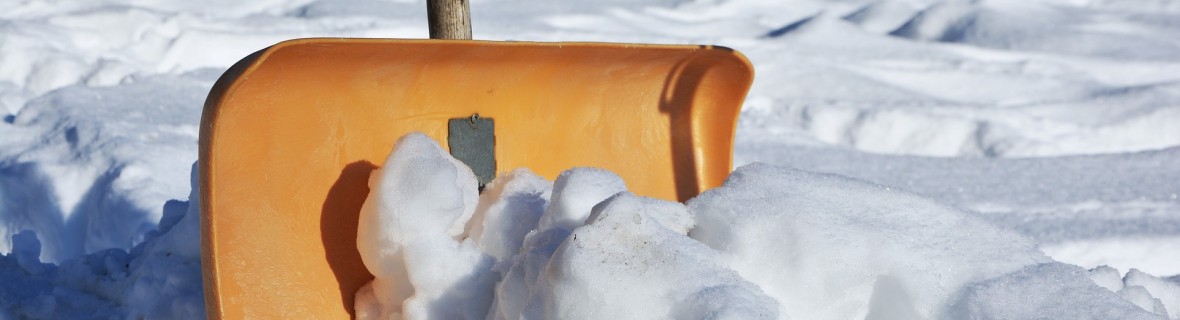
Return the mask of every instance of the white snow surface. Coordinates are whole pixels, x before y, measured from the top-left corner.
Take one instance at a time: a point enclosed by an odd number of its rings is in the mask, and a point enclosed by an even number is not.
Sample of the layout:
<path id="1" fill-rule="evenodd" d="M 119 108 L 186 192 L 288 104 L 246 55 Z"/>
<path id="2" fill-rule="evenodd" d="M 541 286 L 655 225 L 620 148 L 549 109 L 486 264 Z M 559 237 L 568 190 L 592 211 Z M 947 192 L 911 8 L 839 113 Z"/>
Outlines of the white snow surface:
<path id="1" fill-rule="evenodd" d="M 376 278 L 358 291 L 356 302 L 357 319 L 387 319 L 403 317 L 409 319 L 481 319 L 491 302 L 490 292 L 495 279 L 488 271 L 493 267 L 494 259 L 483 253 L 474 241 L 457 241 L 465 239 L 467 222 L 475 212 L 476 202 L 479 197 L 476 178 L 470 169 L 452 157 L 432 140 L 421 133 L 414 133 L 397 140 L 397 151 L 390 154 L 381 169 L 373 173 L 369 184 L 371 191 L 361 209 L 358 225 L 357 242 L 362 261 Z"/>
<path id="2" fill-rule="evenodd" d="M 792 277 L 838 277 L 834 280 L 798 279 L 807 293 L 778 289 L 731 250 L 761 247 L 771 225 L 713 225 L 693 211 L 689 235 L 717 252 L 704 254 L 678 237 L 677 208 L 616 195 L 625 182 L 593 169 L 575 169 L 552 184 L 523 170 L 509 172 L 469 205 L 429 247 L 442 246 L 503 276 L 493 290 L 522 300 L 491 300 L 492 313 L 514 316 L 554 306 L 537 279 L 570 282 L 636 274 L 605 268 L 569 276 L 542 272 L 547 263 L 582 261 L 598 256 L 559 250 L 574 233 L 585 246 L 613 243 L 593 230 L 619 222 L 613 213 L 582 227 L 593 206 L 610 197 L 618 211 L 633 211 L 659 222 L 629 229 L 628 234 L 662 241 L 660 245 L 619 254 L 702 261 L 699 266 L 647 264 L 675 284 L 653 285 L 650 290 L 690 291 L 711 284 L 691 281 L 698 271 L 717 274 L 724 288 L 680 299 L 702 309 L 691 311 L 666 302 L 667 311 L 698 313 L 757 300 L 747 281 L 780 304 L 775 313 L 796 318 L 904 315 L 997 318 L 1044 313 L 1062 318 L 1105 318 L 1126 305 L 1108 298 L 1082 309 L 1053 304 L 1107 296 L 1089 286 L 1094 283 L 1146 311 L 1180 320 L 1180 130 L 1180 3 L 1164 0 L 851 0 L 847 1 L 681 0 L 527 2 L 516 0 L 475 0 L 472 4 L 475 37 L 490 40 L 569 41 L 718 44 L 742 51 L 756 67 L 756 80 L 741 113 L 735 155 L 738 164 L 766 162 L 738 173 L 773 172 L 775 199 L 851 220 L 826 221 L 804 212 L 746 210 L 752 218 L 808 224 L 834 237 L 806 233 L 771 249 L 848 245 L 824 254 L 791 253 L 788 257 L 849 260 L 816 271 L 814 260 L 791 263 Z M 218 75 L 239 58 L 278 41 L 300 37 L 423 38 L 427 36 L 424 2 L 396 0 L 165 1 L 161 0 L 27 1 L 0 1 L 0 255 L 0 318 L 199 318 L 203 316 L 195 206 L 189 205 L 200 113 L 205 95 Z M 865 193 L 881 201 L 856 204 L 841 190 L 819 195 L 786 181 L 803 181 L 829 187 L 851 177 L 888 191 Z M 697 235 L 712 228 L 750 228 L 726 250 Z M 906 258 L 937 257 L 954 266 L 1004 251 L 1013 254 L 964 269 L 939 269 Z M 997 246 L 969 257 L 936 247 L 976 242 Z M 1038 304 L 1011 296 L 1041 294 L 1055 288 L 1079 294 Z M 914 309 L 888 309 L 872 297 L 897 292 Z M 893 234 L 902 222 L 931 226 L 913 233 Z M 901 218 L 875 220 L 857 214 L 858 210 Z M 733 315 L 763 314 L 754 302 Z M 823 301 L 822 292 L 843 289 L 849 294 Z M 691 248 L 682 255 L 666 255 L 668 248 Z M 799 306 L 807 298 L 833 304 Z M 905 202 L 914 210 L 888 210 Z M 1087 273 L 1051 260 L 1082 266 Z"/>
<path id="3" fill-rule="evenodd" d="M 471 170 L 451 157 L 430 138 L 416 132 L 400 139 L 382 168 L 371 178 L 369 195 L 362 209 L 357 243 L 366 265 L 377 278 L 357 292 L 356 308 L 359 319 L 671 319 L 1068 319 L 1165 319 L 1175 307 L 1164 303 L 1180 286 L 1132 269 L 1123 280 L 1109 267 L 1090 270 L 1048 259 L 1028 238 L 971 214 L 918 195 L 846 177 L 756 163 L 738 168 L 720 188 L 709 190 L 684 204 L 629 194 L 616 175 L 600 169 L 574 168 L 561 174 L 551 189 L 525 170 L 495 179 L 490 188 L 503 189 L 475 204 L 477 184 Z M 524 239 L 500 246 L 481 245 L 488 238 Z M 495 210 L 476 210 L 519 199 L 526 204 Z M 452 228 L 464 224 L 468 230 L 483 226 L 478 236 Z M 545 224 L 559 217 L 568 223 Z"/>

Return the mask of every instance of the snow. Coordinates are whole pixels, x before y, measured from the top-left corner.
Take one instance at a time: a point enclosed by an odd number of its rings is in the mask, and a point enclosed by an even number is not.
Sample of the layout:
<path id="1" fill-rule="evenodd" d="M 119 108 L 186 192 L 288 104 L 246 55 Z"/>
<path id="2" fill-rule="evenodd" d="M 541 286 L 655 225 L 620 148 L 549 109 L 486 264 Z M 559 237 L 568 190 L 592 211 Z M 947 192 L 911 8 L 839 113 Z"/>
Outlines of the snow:
<path id="1" fill-rule="evenodd" d="M 486 186 L 482 192 L 474 215 L 468 224 L 468 237 L 477 242 L 483 251 L 495 258 L 497 271 L 506 271 L 511 265 L 507 263 L 514 257 L 521 247 L 528 232 L 536 228 L 550 200 L 553 188 L 552 183 L 524 168 L 520 168 L 502 175 Z"/>
<path id="2" fill-rule="evenodd" d="M 547 265 L 564 240 L 570 236 L 572 229 L 583 224 L 592 212 L 594 205 L 617 193 L 626 190 L 622 179 L 608 171 L 591 168 L 574 168 L 561 173 L 554 183 L 546 208 L 538 220 L 536 228 L 527 232 L 517 252 L 511 255 L 511 259 L 507 268 L 497 268 L 501 273 L 502 280 L 496 287 L 496 303 L 490 313 L 496 318 L 516 319 L 526 314 L 534 314 L 543 311 L 538 301 L 544 298 L 542 275 Z M 554 221 L 566 221 L 558 224 Z M 498 184 L 499 177 L 493 184 Z"/>
<path id="3" fill-rule="evenodd" d="M 978 218 L 913 194 L 838 176 L 818 174 L 761 164 L 751 164 L 735 171 L 721 188 L 710 190 L 687 202 L 699 222 L 689 235 L 724 253 L 729 264 L 747 278 L 761 285 L 795 317 L 807 319 L 839 319 L 862 318 L 878 311 L 867 308 L 876 295 L 889 296 L 895 300 L 888 305 L 908 305 L 917 318 L 940 318 L 941 306 L 965 284 L 1016 270 L 1025 266 L 1050 261 L 1030 241 L 1017 233 L 999 228 Z"/>
<path id="4" fill-rule="evenodd" d="M 555 251 L 531 289 L 523 317 L 533 319 L 616 319 L 629 317 L 651 319 L 670 318 L 689 319 L 778 319 L 778 304 L 755 285 L 721 264 L 716 253 L 701 243 L 687 237 L 686 233 L 693 223 L 689 212 L 682 204 L 621 193 L 599 203 L 584 226 L 575 229 Z M 516 318 L 511 313 L 504 318 Z M 499 297 L 502 301 L 513 297 Z"/>
<path id="5" fill-rule="evenodd" d="M 478 182 L 470 169 L 452 157 L 432 140 L 421 133 L 414 133 L 399 139 L 396 148 L 370 179 L 370 193 L 361 209 L 357 239 L 359 252 L 365 265 L 376 278 L 358 291 L 356 303 L 357 319 L 386 319 L 404 316 L 409 319 L 475 319 L 477 313 L 485 313 L 491 302 L 491 296 L 477 293 L 491 291 L 494 279 L 489 271 L 494 263 L 492 257 L 483 253 L 474 242 L 465 238 L 467 222 L 474 213 L 478 196 Z"/>
<path id="6" fill-rule="evenodd" d="M 128 251 L 116 248 L 103 250 L 57 264 L 40 262 L 43 247 L 34 232 L 26 230 L 12 236 L 13 249 L 10 253 L 0 256 L 0 283 L 4 284 L 0 294 L 0 319 L 118 318 L 177 319 L 195 319 L 205 317 L 200 259 L 199 224 L 199 194 L 191 191 L 187 202 L 175 201 L 168 206 L 157 230 L 153 230 L 144 235 L 145 240 Z M 197 173 L 195 163 L 191 171 L 191 188 L 196 191 Z"/>
<path id="7" fill-rule="evenodd" d="M 143 81 L 114 87 L 68 87 L 30 101 L 11 123 L 0 126 L 0 157 L 4 158 L 0 179 L 0 198 L 1 248 L 7 251 L 9 236 L 24 230 L 34 230 L 44 244 L 44 260 L 51 262 L 61 262 L 81 255 L 111 248 L 129 249 L 142 241 L 146 233 L 156 229 L 168 200 L 181 198 L 191 190 L 187 183 L 189 167 L 195 160 L 197 133 L 201 107 L 205 92 L 217 75 L 214 71 L 150 78 Z"/>
<path id="8" fill-rule="evenodd" d="M 370 180 L 371 192 L 363 207 L 357 244 L 375 280 L 357 292 L 358 318 L 404 318 L 519 319 L 715 318 L 734 319 L 864 319 L 943 318 L 1002 319 L 1034 318 L 1157 319 L 1171 314 L 1163 301 L 1178 293 L 1180 286 L 1132 269 L 1122 281 L 1117 270 L 1107 267 L 1087 270 L 1047 258 L 1029 238 L 968 213 L 911 193 L 855 179 L 757 163 L 738 168 L 720 188 L 709 190 L 683 204 L 629 194 L 618 177 L 602 169 L 577 168 L 564 172 L 552 186 L 524 170 L 498 177 L 477 204 L 471 204 L 477 188 L 473 173 L 426 136 L 416 132 L 400 139 L 384 165 Z M 479 211 L 473 216 L 498 215 L 468 220 L 472 212 L 514 200 L 524 198 L 514 210 Z M 523 239 L 503 246 L 476 245 L 487 239 Z"/>
<path id="9" fill-rule="evenodd" d="M 948 317 L 958 319 L 1161 319 L 1168 314 L 1154 314 L 1089 281 L 1084 270 L 1076 266 L 1057 263 L 1047 263 L 1031 266 L 1000 277 L 969 286 L 952 306 Z"/>
<path id="10" fill-rule="evenodd" d="M 1149 295 L 1144 295 L 1142 291 L 1137 295 L 1155 297 L 1155 300 L 1148 300 L 1152 305 L 1152 309 L 1144 308 L 1150 310 L 1166 309 L 1169 315 L 1173 317 L 1180 317 L 1180 288 L 1175 281 L 1167 281 L 1135 269 L 1131 269 L 1126 275 L 1124 279 L 1125 289 L 1136 288 L 1141 288 Z"/>
<path id="11" fill-rule="evenodd" d="M 408 319 L 486 319 L 511 319 L 526 318 L 601 319 L 627 317 L 652 318 L 693 318 L 707 316 L 736 319 L 775 318 L 777 304 L 754 285 L 719 264 L 715 252 L 686 236 L 693 223 L 687 208 L 680 203 L 637 197 L 628 193 L 617 175 L 600 169 L 586 168 L 573 169 L 561 174 L 551 190 L 547 181 L 522 170 L 498 177 L 476 205 L 477 183 L 471 170 L 448 154 L 430 138 L 415 132 L 400 139 L 384 164 L 371 178 L 369 195 L 361 211 L 357 240 L 360 255 L 375 279 L 357 291 L 357 319 L 385 319 L 403 316 Z"/>
<path id="12" fill-rule="evenodd" d="M 1163 0 L 911 0 L 849 1 L 689 0 L 524 2 L 516 0 L 485 0 L 472 2 L 475 37 L 488 40 L 587 41 L 720 44 L 741 51 L 752 60 L 758 76 L 741 113 L 735 155 L 736 164 L 768 163 L 744 169 L 774 172 L 783 179 L 858 189 L 877 202 L 853 202 L 843 189 L 822 194 L 803 189 L 782 199 L 853 221 L 826 221 L 802 212 L 751 210 L 751 219 L 812 223 L 818 230 L 796 230 L 801 246 L 851 245 L 826 253 L 841 258 L 858 252 L 899 250 L 892 256 L 846 257 L 875 267 L 835 264 L 853 277 L 827 284 L 808 277 L 812 290 L 849 289 L 847 298 L 832 300 L 769 286 L 728 251 L 667 254 L 667 248 L 691 248 L 679 235 L 677 210 L 640 199 L 614 198 L 616 210 L 640 212 L 650 223 L 627 229 L 634 237 L 663 241 L 667 246 L 612 253 L 702 261 L 694 266 L 645 264 L 676 284 L 653 284 L 650 290 L 696 291 L 695 295 L 670 297 L 699 310 L 668 303 L 658 305 L 698 315 L 711 310 L 741 318 L 761 313 L 746 280 L 781 305 L 778 315 L 935 316 L 943 314 L 986 317 L 1057 315 L 1051 318 L 1099 318 L 1132 305 L 1176 320 L 1180 315 L 1180 198 L 1180 44 L 1180 3 Z M 195 208 L 190 197 L 200 110 L 212 81 L 234 61 L 283 39 L 309 36 L 423 38 L 427 33 L 423 2 L 298 0 L 230 1 L 0 1 L 0 160 L 0 318 L 58 318 L 97 317 L 198 318 L 203 315 Z M 600 253 L 560 251 L 572 233 L 592 243 L 612 243 L 590 231 L 619 222 L 606 213 L 602 221 L 583 226 L 595 205 L 625 189 L 625 182 L 609 173 L 581 167 L 552 183 L 519 168 L 500 168 L 506 173 L 451 221 L 435 221 L 447 231 L 413 248 L 444 248 L 421 259 L 456 259 L 482 265 L 504 277 L 493 289 L 506 299 L 484 302 L 507 316 L 538 311 L 524 307 L 553 302 L 529 298 L 545 279 L 568 281 L 634 276 L 633 270 L 604 268 L 577 275 L 548 274 L 542 269 L 550 260 L 579 261 Z M 952 265 L 982 258 L 922 245 L 922 241 L 952 246 L 979 241 L 1036 263 L 1002 259 L 945 272 L 947 288 L 930 289 L 934 267 L 912 259 L 935 256 Z M 826 310 L 781 299 L 790 294 L 843 306 Z M 715 273 L 724 284 L 705 291 L 692 275 L 701 272 Z M 1011 294 L 1036 294 L 1063 297 L 1047 301 L 1006 301 Z M 690 236 L 718 227 L 694 214 Z M 776 238 L 775 234 L 742 234 L 750 247 Z M 901 219 L 897 221 L 872 220 L 846 210 L 863 210 Z M 790 267 L 817 277 L 827 274 L 802 261 Z M 899 223 L 942 223 L 914 232 Z M 763 225 L 735 223 L 732 227 L 766 232 Z M 1061 307 L 1090 298 L 1101 300 L 1085 307 Z M 447 281 L 423 278 L 426 287 L 438 288 Z M 462 283 L 486 289 L 488 279 Z M 1124 299 L 1112 300 L 1092 283 Z M 900 203 L 913 204 L 913 211 L 890 207 Z M 1046 290 L 1067 289 L 1076 292 L 1061 296 Z M 822 231 L 848 237 L 816 238 Z M 447 274 L 466 273 L 458 263 Z M 433 288 L 422 299 L 439 299 Z M 742 202 L 728 209 L 754 208 Z"/>
<path id="13" fill-rule="evenodd" d="M 763 161 L 808 170 L 853 176 L 912 191 L 979 214 L 983 218 L 1031 237 L 1051 256 L 1089 268 L 1105 264 L 1124 271 L 1134 267 L 1158 275 L 1176 275 L 1179 260 L 1174 249 L 1180 242 L 1180 222 L 1176 214 L 1177 204 L 1172 195 L 1180 192 L 1175 185 L 1180 171 L 1167 169 L 1179 166 L 1180 149 L 1176 148 L 1120 155 L 1082 155 L 1045 158 L 943 158 L 869 154 L 846 150 L 797 146 L 783 146 L 776 143 L 747 143 L 737 145 L 738 162 Z"/>

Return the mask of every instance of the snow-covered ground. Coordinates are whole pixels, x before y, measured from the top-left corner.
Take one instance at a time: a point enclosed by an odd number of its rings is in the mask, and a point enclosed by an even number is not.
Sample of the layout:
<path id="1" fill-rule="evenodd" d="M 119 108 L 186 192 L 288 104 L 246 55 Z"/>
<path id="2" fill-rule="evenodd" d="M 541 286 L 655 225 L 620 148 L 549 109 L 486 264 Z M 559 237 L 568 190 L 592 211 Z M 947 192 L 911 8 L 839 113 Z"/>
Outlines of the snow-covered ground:
<path id="1" fill-rule="evenodd" d="M 746 54 L 756 67 L 756 80 L 742 113 L 735 156 L 738 163 L 760 162 L 858 178 L 934 199 L 1027 237 L 1051 258 L 1091 269 L 1105 264 L 1114 268 L 1089 272 L 1100 285 L 1118 291 L 1124 282 L 1149 288 L 1176 319 L 1180 296 L 1158 293 L 1180 276 L 1180 22 L 1180 2 L 1166 0 L 796 1 L 748 0 L 549 1 L 476 0 L 472 3 L 474 36 L 492 40 L 706 43 L 732 47 Z M 94 1 L 16 1 L 0 1 L 0 216 L 0 280 L 0 318 L 75 316 L 106 314 L 166 317 L 201 314 L 195 223 L 188 222 L 191 165 L 195 161 L 199 115 L 207 89 L 226 67 L 249 53 L 284 39 L 319 36 L 425 38 L 425 4 L 415 1 L 308 0 L 210 1 L 102 0 Z M 1048 281 L 1074 271 L 1050 265 L 977 285 L 980 302 L 1019 274 Z M 791 295 L 763 288 L 775 300 Z M 909 287 L 913 278 L 889 280 Z M 1122 297 L 1144 297 L 1127 289 Z M 1173 279 L 1157 284 L 1151 275 Z M 781 173 L 785 182 L 800 174 Z"/>

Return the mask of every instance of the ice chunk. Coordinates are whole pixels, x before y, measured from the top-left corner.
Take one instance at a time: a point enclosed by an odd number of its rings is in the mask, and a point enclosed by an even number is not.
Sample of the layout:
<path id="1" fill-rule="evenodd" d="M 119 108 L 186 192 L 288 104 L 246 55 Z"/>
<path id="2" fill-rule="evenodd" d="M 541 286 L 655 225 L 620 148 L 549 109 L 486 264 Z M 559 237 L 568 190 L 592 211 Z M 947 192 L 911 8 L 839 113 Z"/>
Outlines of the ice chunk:
<path id="1" fill-rule="evenodd" d="M 1161 317 L 1146 311 L 1088 280 L 1084 270 L 1076 266 L 1053 262 L 1030 266 L 1009 274 L 968 286 L 957 302 L 952 305 L 949 318 L 962 319 L 1160 319 Z"/>
<path id="2" fill-rule="evenodd" d="M 358 249 L 365 265 L 376 278 L 358 291 L 356 302 L 357 317 L 364 319 L 385 319 L 402 315 L 409 319 L 443 318 L 450 319 L 483 319 L 491 302 L 490 293 L 496 277 L 491 272 L 493 259 L 483 254 L 472 241 L 461 241 L 468 221 L 474 212 L 478 196 L 477 181 L 471 170 L 445 152 L 433 140 L 421 133 L 411 133 L 399 139 L 383 166 L 373 174 L 369 184 L 371 192 L 361 209 L 358 225 Z"/>
<path id="3" fill-rule="evenodd" d="M 761 164 L 751 164 L 737 169 L 720 188 L 707 191 L 687 203 L 697 222 L 690 236 L 721 252 L 728 265 L 747 279 L 754 282 L 783 305 L 783 313 L 802 319 L 839 319 L 864 318 L 869 315 L 915 314 L 922 318 L 937 318 L 948 300 L 964 285 L 1021 269 L 1025 266 L 1049 261 L 1032 242 L 1013 232 L 996 227 L 974 216 L 916 195 L 840 176 L 815 173 Z M 889 310 L 872 307 L 883 304 L 896 306 Z M 888 303 L 875 301 L 888 298 Z"/>

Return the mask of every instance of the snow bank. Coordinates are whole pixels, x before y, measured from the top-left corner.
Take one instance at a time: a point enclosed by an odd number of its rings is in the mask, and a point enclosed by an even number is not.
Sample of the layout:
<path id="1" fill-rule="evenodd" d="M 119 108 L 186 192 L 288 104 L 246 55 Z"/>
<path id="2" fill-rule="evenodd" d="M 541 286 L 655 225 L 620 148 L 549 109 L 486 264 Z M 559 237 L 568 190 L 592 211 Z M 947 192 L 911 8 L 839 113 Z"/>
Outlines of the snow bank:
<path id="1" fill-rule="evenodd" d="M 775 319 L 778 315 L 777 303 L 752 284 L 719 263 L 716 252 L 685 236 L 693 224 L 689 211 L 681 204 L 620 193 L 598 204 L 584 226 L 578 228 L 560 245 L 543 270 L 534 289 L 540 293 L 536 308 L 526 307 L 526 311 L 545 310 L 541 314 L 525 312 L 525 318 L 613 319 L 627 318 L 726 319 Z"/>
<path id="2" fill-rule="evenodd" d="M 1150 14 L 1121 14 L 1132 21 L 1090 20 L 1076 19 L 1075 13 L 1047 4 L 1022 1 L 987 1 L 978 3 L 966 3 L 952 2 L 936 4 L 920 12 L 911 20 L 891 34 L 898 36 L 926 40 L 965 43 L 983 47 L 1029 51 L 1056 52 L 1107 57 L 1143 59 L 1169 59 L 1180 55 L 1180 48 L 1174 39 L 1158 38 L 1159 34 L 1176 34 L 1171 22 L 1163 20 L 1158 16 Z"/>
<path id="3" fill-rule="evenodd" d="M 1055 259 L 1088 268 L 1107 265 L 1123 270 L 1134 268 L 1156 275 L 1176 275 L 1180 271 L 1180 228 L 1180 203 L 1175 199 L 1180 193 L 1180 170 L 1160 170 L 1180 166 L 1180 148 L 1131 154 L 1014 159 L 976 158 L 931 158 L 890 155 L 870 155 L 850 150 L 808 147 L 786 147 L 772 143 L 738 144 L 735 159 L 738 163 L 760 161 L 812 171 L 856 177 L 884 185 L 900 187 L 974 213 L 986 220 L 1029 237 L 1039 244 L 1041 249 Z"/>
<path id="4" fill-rule="evenodd" d="M 426 33 L 425 11 L 422 4 L 405 2 L 276 0 L 240 2 L 219 0 L 199 3 L 147 0 L 139 1 L 64 2 L 60 3 L 18 2 L 0 2 L 0 31 L 6 39 L 0 46 L 0 89 L 10 86 L 11 90 L 0 90 L 0 109 L 16 114 L 32 99 L 57 89 L 73 85 L 108 86 L 135 81 L 152 75 L 184 73 L 205 68 L 225 68 L 252 52 L 286 39 L 317 36 L 392 37 L 424 37 Z M 358 14 L 369 19 L 357 19 Z"/>
<path id="5" fill-rule="evenodd" d="M 786 314 L 807 319 L 1018 318 L 1111 318 L 1156 317 L 1095 284 L 1081 268 L 1051 262 L 1033 243 L 1017 233 L 994 226 L 987 221 L 917 195 L 840 176 L 821 174 L 761 164 L 751 164 L 734 171 L 721 188 L 708 191 L 687 202 L 698 224 L 688 235 L 720 251 L 728 265 L 761 287 L 782 304 Z M 1022 299 L 1035 296 L 1043 299 Z"/>
<path id="6" fill-rule="evenodd" d="M 1076 266 L 1057 263 L 1047 263 L 1027 267 L 1016 272 L 968 286 L 959 299 L 953 304 L 948 317 L 958 319 L 1161 319 L 1168 315 L 1161 310 L 1144 309 L 1093 283 L 1087 276 L 1086 271 Z M 1157 311 L 1162 314 L 1153 314 L 1148 311 Z"/>
<path id="7" fill-rule="evenodd" d="M 359 317 L 498 319 L 597 319 L 642 318 L 776 319 L 1097 318 L 1153 319 L 1170 314 L 1161 300 L 1176 294 L 1176 284 L 1134 271 L 1123 281 L 1113 269 L 1086 270 L 1050 260 L 1027 238 L 964 212 L 909 193 L 840 176 L 820 174 L 761 164 L 747 165 L 735 171 L 720 188 L 706 192 L 684 204 L 631 195 L 619 177 L 602 169 L 576 168 L 562 173 L 553 185 L 523 169 L 498 177 L 475 204 L 475 181 L 470 171 L 422 134 L 411 134 L 399 140 L 386 163 L 370 182 L 372 190 L 363 208 L 357 242 L 366 264 L 377 278 L 357 293 Z"/>
<path id="8" fill-rule="evenodd" d="M 177 202 L 173 204 L 174 210 L 166 210 L 158 228 L 147 234 L 146 240 L 129 251 L 118 249 L 107 249 L 66 261 L 58 265 L 40 262 L 42 247 L 34 231 L 24 230 L 12 236 L 13 249 L 11 253 L 0 257 L 0 283 L 4 284 L 0 294 L 0 319 L 80 319 L 84 318 L 151 319 L 197 319 L 205 317 L 199 240 L 200 231 L 196 164 L 190 173 L 192 190 L 187 203 Z"/>
<path id="9" fill-rule="evenodd" d="M 1135 269 L 1131 269 L 1125 276 L 1123 280 L 1124 287 L 1118 292 L 1122 294 L 1124 290 L 1134 289 L 1141 292 L 1134 294 L 1140 298 L 1134 300 L 1128 297 L 1128 300 L 1135 301 L 1143 301 L 1135 303 L 1147 310 L 1154 310 L 1158 314 L 1164 314 L 1172 317 L 1172 319 L 1180 319 L 1180 282 L 1162 279 Z M 1128 296 L 1132 293 L 1128 293 L 1123 296 Z"/>
<path id="10" fill-rule="evenodd" d="M 742 116 L 738 141 L 775 141 L 782 145 L 813 144 L 848 148 L 871 153 L 944 157 L 1037 157 L 1145 151 L 1180 146 L 1180 129 L 1170 124 L 1179 120 L 1177 88 L 1180 46 L 1175 10 L 1112 9 L 1113 2 L 975 1 L 859 1 L 830 4 L 799 18 L 795 10 L 808 10 L 807 3 L 777 10 L 774 18 L 761 18 L 783 22 L 760 42 L 735 42 L 734 46 L 752 58 L 759 75 Z M 1130 7 L 1153 8 L 1153 1 L 1128 1 Z"/>
<path id="11" fill-rule="evenodd" d="M 1090 267 L 1104 264 L 1162 275 L 1180 274 L 1180 213 L 1179 191 L 1180 118 L 1179 2 L 1163 0 L 809 1 L 694 1 L 676 0 L 527 3 L 511 0 L 490 0 L 473 3 L 475 37 L 490 40 L 709 43 L 735 48 L 752 59 L 758 78 L 743 109 L 736 141 L 739 163 L 755 161 L 850 176 L 908 189 L 971 212 L 1035 239 L 1053 258 Z M 5 253 L 0 294 L 19 317 L 47 314 L 25 297 L 51 301 L 49 291 L 92 293 L 90 283 L 109 282 L 124 271 L 99 265 L 147 260 L 136 248 L 146 248 L 185 213 L 187 188 L 185 170 L 196 158 L 196 136 L 202 99 L 219 72 L 241 57 L 280 40 L 306 36 L 422 38 L 428 33 L 420 1 L 277 0 L 196 2 L 100 1 L 0 1 L 0 114 L 0 253 Z M 502 183 L 501 195 L 483 194 L 463 229 L 475 247 L 504 278 L 494 290 L 527 294 L 558 247 L 582 224 L 594 205 L 623 189 L 603 189 L 600 196 L 562 200 L 586 202 L 541 222 L 556 187 L 530 174 L 516 173 Z M 56 316 L 123 314 L 131 300 L 104 293 L 58 299 Z M 1111 289 L 1141 307 L 1156 310 L 1156 299 L 1176 318 L 1175 300 L 1149 284 L 1126 285 L 1117 271 Z M 1073 272 L 1031 265 L 1026 273 L 1066 277 Z M 194 270 L 176 266 L 171 277 L 192 283 Z M 882 278 L 880 293 L 912 283 Z M 525 301 L 491 301 L 518 314 Z M 200 295 L 185 295 L 178 304 L 200 306 Z M 84 265 L 97 271 L 61 280 Z M 192 234 L 175 240 L 197 243 Z"/>
<path id="12" fill-rule="evenodd" d="M 0 126 L 0 200 L 0 252 L 8 252 L 10 236 L 22 230 L 34 230 L 43 244 L 43 259 L 54 263 L 111 248 L 127 250 L 145 240 L 145 233 L 155 229 L 163 214 L 160 208 L 173 199 L 183 198 L 189 190 L 187 181 L 188 166 L 196 160 L 197 125 L 205 92 L 217 75 L 216 71 L 204 71 L 175 76 L 162 76 L 111 87 L 74 86 L 58 90 L 29 102 L 13 119 L 12 123 Z"/>

